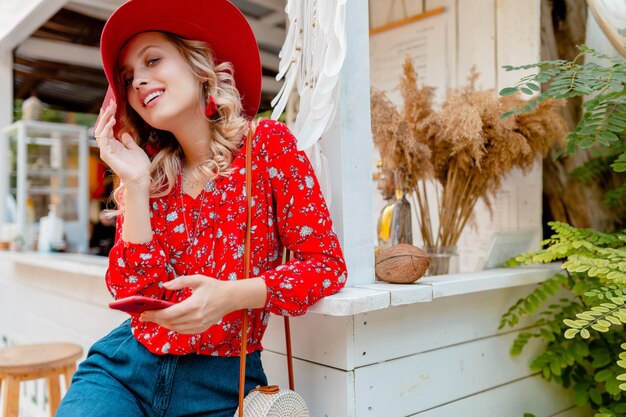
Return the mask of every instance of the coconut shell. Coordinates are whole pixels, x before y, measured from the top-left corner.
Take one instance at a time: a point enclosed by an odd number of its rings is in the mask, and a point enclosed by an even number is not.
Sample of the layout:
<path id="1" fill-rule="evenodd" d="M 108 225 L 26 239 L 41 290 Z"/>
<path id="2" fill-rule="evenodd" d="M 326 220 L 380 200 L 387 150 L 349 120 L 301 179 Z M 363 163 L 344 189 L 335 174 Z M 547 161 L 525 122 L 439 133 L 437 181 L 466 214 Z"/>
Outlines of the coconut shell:
<path id="1" fill-rule="evenodd" d="M 398 244 L 381 250 L 375 257 L 375 272 L 378 279 L 392 283 L 411 283 L 417 280 L 423 276 L 428 268 L 430 263 L 430 259 L 426 252 L 419 248 L 408 244 Z"/>

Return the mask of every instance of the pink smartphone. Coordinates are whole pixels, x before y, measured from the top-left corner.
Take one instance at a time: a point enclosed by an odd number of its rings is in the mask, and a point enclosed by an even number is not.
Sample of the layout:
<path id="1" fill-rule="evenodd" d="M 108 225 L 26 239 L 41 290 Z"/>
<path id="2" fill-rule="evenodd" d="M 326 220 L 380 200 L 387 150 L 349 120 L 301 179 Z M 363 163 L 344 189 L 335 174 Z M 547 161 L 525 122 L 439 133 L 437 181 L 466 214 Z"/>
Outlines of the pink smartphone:
<path id="1" fill-rule="evenodd" d="M 174 305 L 173 302 L 142 296 L 129 296 L 109 303 L 109 308 L 119 310 L 129 313 L 141 313 L 144 311 L 162 309 Z"/>

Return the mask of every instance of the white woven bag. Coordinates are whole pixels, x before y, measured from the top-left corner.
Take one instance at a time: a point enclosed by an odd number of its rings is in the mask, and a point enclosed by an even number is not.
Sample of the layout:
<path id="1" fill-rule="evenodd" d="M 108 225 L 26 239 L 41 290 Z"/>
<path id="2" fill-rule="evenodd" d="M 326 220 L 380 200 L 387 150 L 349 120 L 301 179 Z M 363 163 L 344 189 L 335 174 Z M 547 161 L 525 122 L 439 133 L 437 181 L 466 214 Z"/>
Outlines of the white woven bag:
<path id="1" fill-rule="evenodd" d="M 243 406 L 244 410 L 244 417 L 309 417 L 308 409 L 305 402 L 301 396 L 294 391 L 287 389 L 281 389 L 277 386 L 267 386 L 252 390 L 248 394 L 245 398 Z M 237 410 L 236 417 L 239 411 Z"/>

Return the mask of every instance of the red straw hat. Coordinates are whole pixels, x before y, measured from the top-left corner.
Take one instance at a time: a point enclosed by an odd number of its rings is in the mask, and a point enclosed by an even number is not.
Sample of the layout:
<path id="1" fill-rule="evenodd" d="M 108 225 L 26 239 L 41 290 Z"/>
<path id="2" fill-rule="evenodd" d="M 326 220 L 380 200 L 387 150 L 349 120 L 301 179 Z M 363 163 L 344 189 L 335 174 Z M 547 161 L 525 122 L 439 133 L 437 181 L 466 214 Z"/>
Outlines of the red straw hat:
<path id="1" fill-rule="evenodd" d="M 262 74 L 259 50 L 254 34 L 246 19 L 236 6 L 225 0 L 129 0 L 117 9 L 108 19 L 102 32 L 100 46 L 104 70 L 110 86 L 104 101 L 104 108 L 112 96 L 119 103 L 126 95 L 116 87 L 115 72 L 120 51 L 127 41 L 137 34 L 148 31 L 159 31 L 168 32 L 190 40 L 198 40 L 207 43 L 213 52 L 216 63 L 229 62 L 233 65 L 235 83 L 241 97 L 244 113 L 251 118 L 255 116 L 259 106 L 261 90 Z"/>

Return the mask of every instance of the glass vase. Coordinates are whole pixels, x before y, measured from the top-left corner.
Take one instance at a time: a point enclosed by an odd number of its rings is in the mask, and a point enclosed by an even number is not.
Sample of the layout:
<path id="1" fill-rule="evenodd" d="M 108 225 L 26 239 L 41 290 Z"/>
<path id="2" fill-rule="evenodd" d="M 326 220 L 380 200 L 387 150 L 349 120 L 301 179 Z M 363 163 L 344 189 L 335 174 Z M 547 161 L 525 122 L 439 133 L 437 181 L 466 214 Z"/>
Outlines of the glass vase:
<path id="1" fill-rule="evenodd" d="M 406 199 L 406 195 L 401 190 L 396 190 L 395 199 L 387 203 L 385 207 L 383 208 L 379 217 L 377 234 L 380 249 L 403 243 L 408 244 L 413 244 L 412 235 L 411 210 L 410 202 Z"/>
<path id="2" fill-rule="evenodd" d="M 452 274 L 459 272 L 459 258 L 456 246 L 426 246 L 424 249 L 429 256 L 430 260 L 430 264 L 425 274 L 426 276 L 430 276 Z"/>

